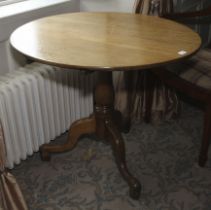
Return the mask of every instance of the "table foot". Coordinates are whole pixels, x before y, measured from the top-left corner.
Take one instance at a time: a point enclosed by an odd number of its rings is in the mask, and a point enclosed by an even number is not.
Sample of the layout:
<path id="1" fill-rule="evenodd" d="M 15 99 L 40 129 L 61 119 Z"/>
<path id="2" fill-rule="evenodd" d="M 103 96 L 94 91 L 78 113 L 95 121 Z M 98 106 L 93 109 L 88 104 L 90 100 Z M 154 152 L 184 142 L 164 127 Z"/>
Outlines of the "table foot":
<path id="1" fill-rule="evenodd" d="M 107 120 L 106 123 L 106 127 L 108 131 L 110 137 L 109 140 L 112 146 L 112 147 L 116 161 L 118 168 L 121 174 L 128 184 L 130 189 L 129 190 L 130 197 L 134 199 L 138 199 L 140 197 L 141 187 L 141 186 L 138 180 L 129 172 L 126 164 L 125 155 L 125 148 L 124 141 L 120 133 L 114 124 L 111 120 Z"/>
<path id="2" fill-rule="evenodd" d="M 49 161 L 50 159 L 50 154 L 53 153 L 59 153 L 68 151 L 73 149 L 76 145 L 79 139 L 79 137 L 85 134 L 91 134 L 95 133 L 96 129 L 96 124 L 95 119 L 93 116 L 89 118 L 85 118 L 77 121 L 72 124 L 69 130 L 67 140 L 64 144 L 60 145 L 55 145 L 45 144 L 40 147 L 40 151 L 41 159 L 45 161 Z"/>
<path id="3" fill-rule="evenodd" d="M 46 144 L 44 145 L 43 144 L 40 148 L 39 153 L 40 151 L 40 156 L 43 162 L 44 161 L 50 161 L 51 160 L 51 156 L 49 152 L 46 150 L 45 150 L 44 146 L 46 145 L 48 144 Z"/>

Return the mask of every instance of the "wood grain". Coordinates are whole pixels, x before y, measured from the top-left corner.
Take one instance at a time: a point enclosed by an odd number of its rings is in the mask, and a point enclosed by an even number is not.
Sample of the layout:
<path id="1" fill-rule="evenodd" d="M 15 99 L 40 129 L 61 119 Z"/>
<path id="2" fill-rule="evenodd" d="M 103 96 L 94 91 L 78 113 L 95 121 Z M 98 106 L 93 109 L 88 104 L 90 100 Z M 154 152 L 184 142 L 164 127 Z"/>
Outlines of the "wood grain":
<path id="1" fill-rule="evenodd" d="M 42 18 L 24 25 L 14 31 L 11 37 L 11 43 L 14 48 L 23 54 L 33 59 L 38 61 L 63 67 L 96 70 L 124 70 L 148 68 L 154 66 L 167 63 L 189 56 L 197 51 L 201 44 L 201 39 L 197 34 L 187 27 L 172 21 L 156 17 L 125 13 L 70 13 Z M 187 53 L 182 56 L 177 53 L 184 49 Z"/>

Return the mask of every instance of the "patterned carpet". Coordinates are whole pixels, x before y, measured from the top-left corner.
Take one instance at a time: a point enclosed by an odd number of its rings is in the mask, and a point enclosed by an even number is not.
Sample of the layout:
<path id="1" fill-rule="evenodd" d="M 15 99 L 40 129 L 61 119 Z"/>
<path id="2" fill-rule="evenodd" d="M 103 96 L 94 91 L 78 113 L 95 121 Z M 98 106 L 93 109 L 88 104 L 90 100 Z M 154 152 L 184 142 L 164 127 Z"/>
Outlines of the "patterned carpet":
<path id="1" fill-rule="evenodd" d="M 115 164 L 110 147 L 100 142 L 95 141 L 88 138 L 83 138 L 74 150 L 70 152 L 53 156 L 51 162 L 42 162 L 37 153 L 13 169 L 12 172 L 17 178 L 24 193 L 28 204 L 31 210 L 141 210 L 211 210 L 211 151 L 208 162 L 205 168 L 201 168 L 197 165 L 197 161 L 202 129 L 202 120 L 203 114 L 200 110 L 185 104 L 183 106 L 183 113 L 179 119 L 157 125 L 138 123 L 134 124 L 130 132 L 124 136 L 126 145 L 128 166 L 132 173 L 139 179 L 142 184 L 142 194 L 138 201 L 132 200 L 128 195 L 128 186 L 120 176 Z M 60 142 L 64 140 L 65 134 L 55 141 Z"/>

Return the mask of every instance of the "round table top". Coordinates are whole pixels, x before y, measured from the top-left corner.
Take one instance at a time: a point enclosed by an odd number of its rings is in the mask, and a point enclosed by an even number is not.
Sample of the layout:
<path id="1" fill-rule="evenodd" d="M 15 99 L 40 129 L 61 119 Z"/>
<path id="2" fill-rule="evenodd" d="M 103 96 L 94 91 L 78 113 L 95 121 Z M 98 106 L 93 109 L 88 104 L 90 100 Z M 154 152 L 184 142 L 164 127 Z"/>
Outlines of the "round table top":
<path id="1" fill-rule="evenodd" d="M 166 19 L 150 16 L 126 13 L 94 13 L 70 13 L 47 17 L 30 22 L 16 29 L 11 36 L 10 40 L 13 47 L 18 51 L 34 60 L 45 63 L 62 67 L 89 70 L 128 70 L 148 68 L 177 61 L 178 60 L 189 56 L 193 54 L 199 49 L 201 42 L 199 35 L 184 25 Z"/>

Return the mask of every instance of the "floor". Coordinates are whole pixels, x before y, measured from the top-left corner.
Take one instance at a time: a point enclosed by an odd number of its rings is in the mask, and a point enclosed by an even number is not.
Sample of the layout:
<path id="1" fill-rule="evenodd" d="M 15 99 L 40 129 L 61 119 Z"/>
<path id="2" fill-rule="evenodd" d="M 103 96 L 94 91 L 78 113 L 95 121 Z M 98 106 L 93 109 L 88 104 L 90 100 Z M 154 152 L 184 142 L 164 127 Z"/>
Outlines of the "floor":
<path id="1" fill-rule="evenodd" d="M 156 125 L 141 123 L 135 123 L 129 133 L 123 135 L 126 144 L 127 162 L 130 170 L 140 181 L 142 185 L 142 193 L 140 199 L 137 201 L 131 199 L 128 194 L 128 186 L 120 176 L 115 163 L 110 146 L 104 144 L 86 137 L 81 140 L 75 149 L 64 154 L 57 154 L 52 156 L 51 162 L 41 162 L 39 154 L 35 154 L 14 168 L 12 172 L 17 178 L 25 196 L 30 209 L 31 210 L 124 210 L 211 210 L 211 150 L 209 153 L 209 159 L 205 168 L 200 168 L 197 164 L 198 155 L 202 130 L 202 122 L 203 112 L 196 108 L 187 104 L 183 104 L 183 110 L 181 116 L 177 119 L 166 122 Z M 59 143 L 65 140 L 66 134 L 56 139 L 55 143 Z"/>

